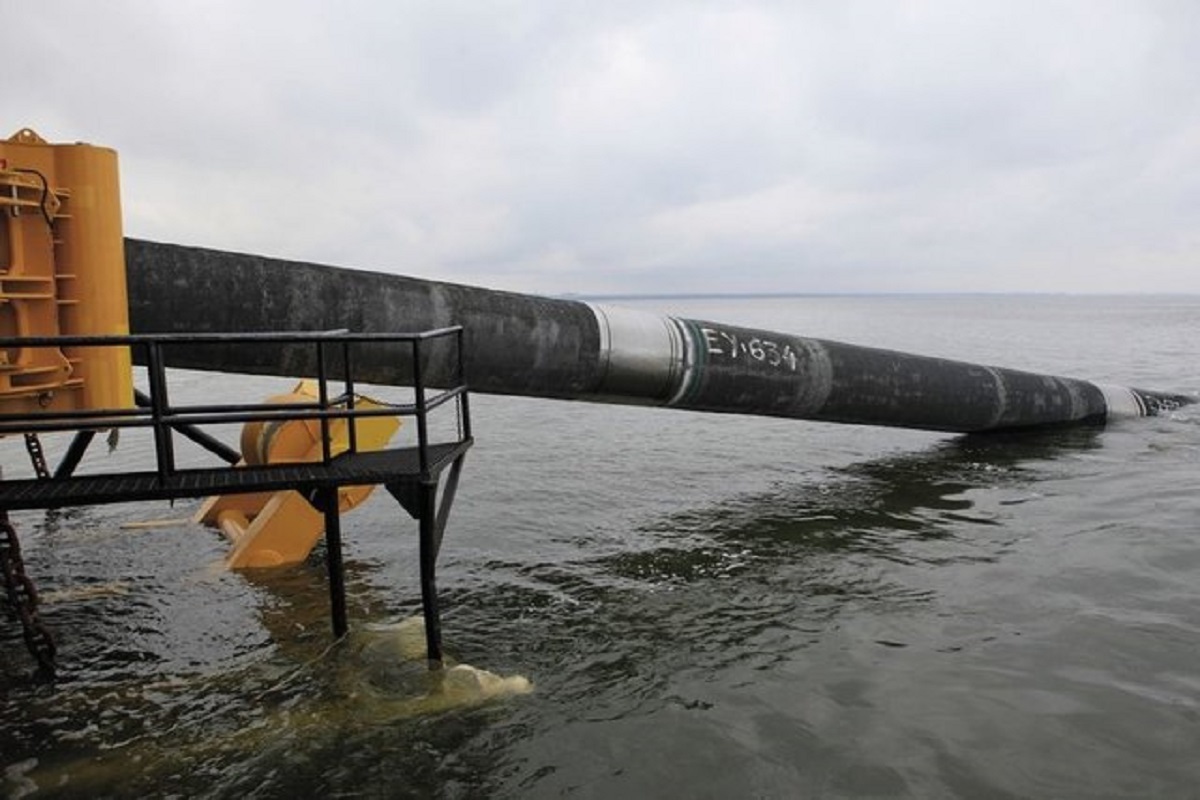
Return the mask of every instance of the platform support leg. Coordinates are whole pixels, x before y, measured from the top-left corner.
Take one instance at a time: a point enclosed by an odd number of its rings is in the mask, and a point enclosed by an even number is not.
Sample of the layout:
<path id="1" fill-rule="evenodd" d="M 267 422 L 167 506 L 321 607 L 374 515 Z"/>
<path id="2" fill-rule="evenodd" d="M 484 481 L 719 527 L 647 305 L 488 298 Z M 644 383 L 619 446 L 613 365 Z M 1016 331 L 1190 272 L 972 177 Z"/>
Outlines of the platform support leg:
<path id="1" fill-rule="evenodd" d="M 385 488 L 418 523 L 419 541 L 419 558 L 422 607 L 425 624 L 428 663 L 431 669 L 439 669 L 444 665 L 441 641 L 440 609 L 436 581 L 436 565 L 450 510 L 455 498 L 462 468 L 463 456 L 459 455 L 452 464 L 439 501 L 439 479 L 436 475 L 424 477 L 416 481 L 401 481 L 385 484 Z"/>
<path id="2" fill-rule="evenodd" d="M 348 630 L 340 521 L 340 514 L 338 504 L 338 491 L 336 487 L 319 489 L 319 507 L 323 510 L 325 526 L 326 556 L 329 584 L 332 626 L 335 638 L 342 638 Z"/>
<path id="3" fill-rule="evenodd" d="M 436 497 L 438 485 L 436 480 L 419 482 L 417 489 L 419 540 L 420 579 L 427 648 L 427 657 L 430 669 L 439 669 L 442 665 L 440 610 L 436 585 L 436 564 L 440 542 Z"/>
<path id="4" fill-rule="evenodd" d="M 56 479 L 70 478 L 85 454 L 96 433 L 94 430 L 87 429 L 76 432 L 67 450 L 52 476 Z"/>

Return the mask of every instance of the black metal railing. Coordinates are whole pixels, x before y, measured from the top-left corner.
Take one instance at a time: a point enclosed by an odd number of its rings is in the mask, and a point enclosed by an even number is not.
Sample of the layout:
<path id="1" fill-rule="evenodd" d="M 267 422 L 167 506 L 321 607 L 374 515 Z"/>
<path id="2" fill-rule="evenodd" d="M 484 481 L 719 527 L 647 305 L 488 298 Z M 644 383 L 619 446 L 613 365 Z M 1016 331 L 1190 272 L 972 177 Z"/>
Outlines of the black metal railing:
<path id="1" fill-rule="evenodd" d="M 25 337 L 0 338 L 0 348 L 12 353 L 27 348 L 77 348 L 126 347 L 146 367 L 149 392 L 128 408 L 30 411 L 0 414 L 0 434 L 119 428 L 152 428 L 158 477 L 164 481 L 181 472 L 175 464 L 174 433 L 201 425 L 300 420 L 320 420 L 322 463 L 328 466 L 334 457 L 330 425 L 333 420 L 347 419 L 347 453 L 358 453 L 355 419 L 394 416 L 415 418 L 420 474 L 424 480 L 430 475 L 428 414 L 453 400 L 457 415 L 456 433 L 459 444 L 472 437 L 467 387 L 463 369 L 463 330 L 460 325 L 416 333 L 283 332 L 272 333 L 146 334 L 115 336 Z M 317 398 L 314 402 L 278 403 L 175 404 L 171 399 L 167 368 L 171 347 L 220 346 L 252 346 L 275 345 L 315 349 Z M 388 403 L 372 408 L 357 407 L 353 363 L 354 349 L 366 345 L 390 345 L 402 348 L 397 354 L 411 359 L 413 403 Z M 450 384 L 431 394 L 423 379 L 431 342 L 452 339 L 454 347 Z M 330 361 L 340 355 L 340 367 Z M 339 383 L 340 392 L 330 391 Z"/>

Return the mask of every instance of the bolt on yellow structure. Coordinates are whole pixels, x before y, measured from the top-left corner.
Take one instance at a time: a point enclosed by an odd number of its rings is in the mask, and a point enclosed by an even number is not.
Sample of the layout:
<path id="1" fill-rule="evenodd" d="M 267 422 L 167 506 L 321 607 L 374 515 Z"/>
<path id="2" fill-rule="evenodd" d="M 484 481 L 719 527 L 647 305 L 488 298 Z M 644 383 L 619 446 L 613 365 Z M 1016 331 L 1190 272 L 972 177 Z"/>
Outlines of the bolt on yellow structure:
<path id="1" fill-rule="evenodd" d="M 51 144 L 27 127 L 0 143 L 0 337 L 124 335 L 129 333 L 122 223 L 116 151 L 84 144 Z M 130 408 L 134 404 L 130 352 L 124 347 L 0 348 L 0 413 Z"/>
<path id="2" fill-rule="evenodd" d="M 194 521 L 219 528 L 234 546 L 225 561 L 230 568 L 259 568 L 299 563 L 307 557 L 324 531 L 324 515 L 297 492 L 284 491 L 209 497 L 194 517 Z M 316 462 L 322 459 L 322 435 L 319 420 L 292 420 L 246 423 L 241 436 L 242 465 L 257 465 Z M 357 446 L 360 451 L 377 450 L 385 446 L 401 425 L 397 417 L 362 417 L 354 421 Z M 291 393 L 268 398 L 268 404 L 309 403 L 318 397 L 318 389 L 313 381 L 301 381 Z M 375 488 L 371 485 L 340 487 L 338 491 L 339 512 L 346 512 L 363 502 Z M 349 445 L 348 420 L 336 419 L 329 422 L 330 452 L 334 455 L 345 451 Z M 357 409 L 382 408 L 381 404 L 360 396 L 354 401 Z"/>

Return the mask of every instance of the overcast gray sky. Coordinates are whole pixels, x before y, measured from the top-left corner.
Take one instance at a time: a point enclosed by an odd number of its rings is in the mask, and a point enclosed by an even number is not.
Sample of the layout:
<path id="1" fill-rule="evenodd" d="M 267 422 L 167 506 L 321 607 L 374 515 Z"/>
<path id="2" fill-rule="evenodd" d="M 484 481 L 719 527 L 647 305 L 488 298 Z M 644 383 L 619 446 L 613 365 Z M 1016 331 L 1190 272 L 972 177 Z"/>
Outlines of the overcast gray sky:
<path id="1" fill-rule="evenodd" d="M 646 0 L 244 2 L 4 1 L 0 104 L 5 128 L 33 127 L 48 139 L 109 145 L 121 153 L 126 233 L 133 236 L 289 257 L 537 293 L 924 291 L 1200 292 L 1200 2 L 1115 0 L 967 2 L 657 2 Z"/>

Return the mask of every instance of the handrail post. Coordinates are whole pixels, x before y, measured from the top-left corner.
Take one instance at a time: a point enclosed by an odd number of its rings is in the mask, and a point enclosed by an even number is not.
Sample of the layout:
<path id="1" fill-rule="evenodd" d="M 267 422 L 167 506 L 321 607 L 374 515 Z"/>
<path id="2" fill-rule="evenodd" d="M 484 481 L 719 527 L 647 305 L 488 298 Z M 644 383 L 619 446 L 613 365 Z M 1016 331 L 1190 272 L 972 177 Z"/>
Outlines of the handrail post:
<path id="1" fill-rule="evenodd" d="M 426 401 L 422 377 L 420 339 L 415 337 L 412 341 L 413 369 L 413 379 L 415 399 L 418 441 L 418 454 L 419 466 L 422 480 L 427 480 L 429 476 L 428 467 L 428 439 L 426 417 Z"/>
<path id="2" fill-rule="evenodd" d="M 465 372 L 464 348 L 465 344 L 465 327 L 459 326 L 456 336 L 457 349 L 458 384 L 463 390 L 458 397 L 458 407 L 461 420 L 461 439 L 470 439 L 472 435 L 466 377 Z"/>
<path id="3" fill-rule="evenodd" d="M 174 471 L 175 467 L 171 428 L 164 418 L 169 414 L 170 409 L 161 342 L 157 339 L 147 342 L 147 370 L 149 383 L 151 404 L 151 415 L 156 456 L 158 479 L 164 483 Z"/>
<path id="4" fill-rule="evenodd" d="M 357 431 L 356 418 L 354 413 L 355 405 L 355 390 L 351 360 L 351 342 L 348 337 L 343 339 L 343 358 L 345 373 L 345 392 L 349 414 L 347 418 L 348 430 L 348 452 L 357 454 Z"/>
<path id="5" fill-rule="evenodd" d="M 327 370 L 325 348 L 323 339 L 319 338 L 315 341 L 317 345 L 317 360 L 319 405 L 323 413 L 320 419 L 320 426 L 322 449 L 322 463 L 328 465 L 332 458 L 330 438 L 329 418 L 323 414 L 328 411 Z"/>

